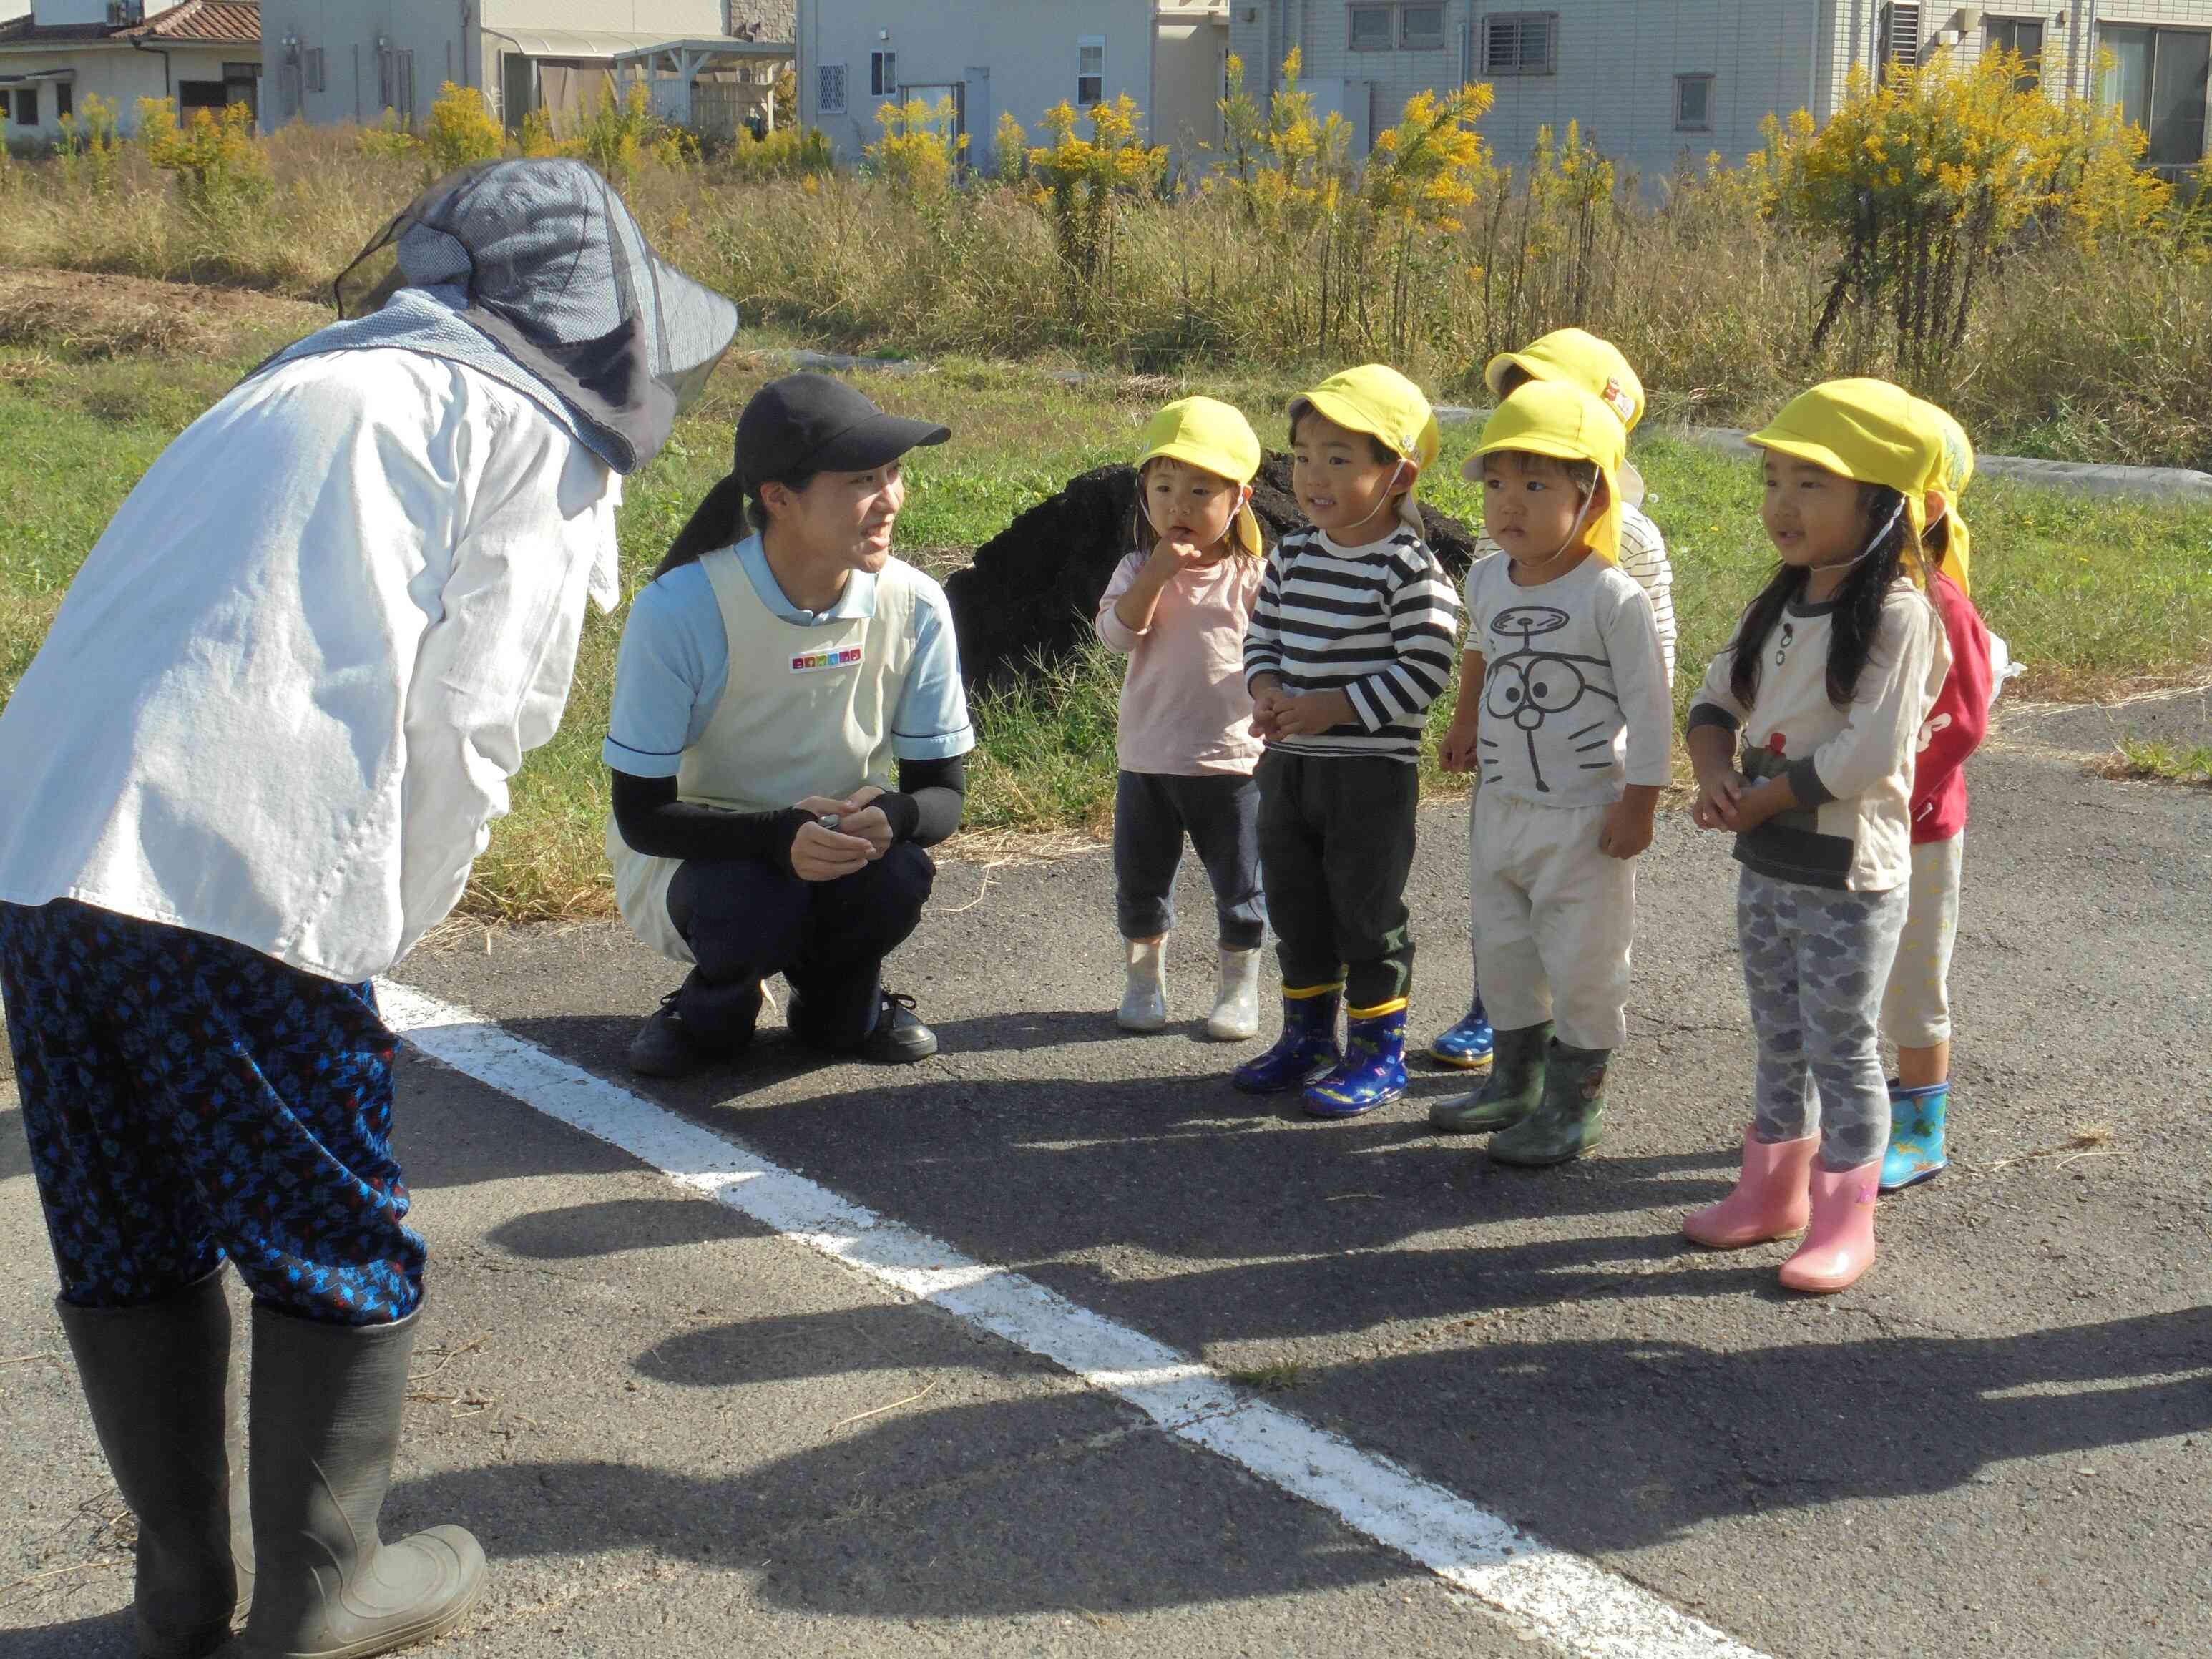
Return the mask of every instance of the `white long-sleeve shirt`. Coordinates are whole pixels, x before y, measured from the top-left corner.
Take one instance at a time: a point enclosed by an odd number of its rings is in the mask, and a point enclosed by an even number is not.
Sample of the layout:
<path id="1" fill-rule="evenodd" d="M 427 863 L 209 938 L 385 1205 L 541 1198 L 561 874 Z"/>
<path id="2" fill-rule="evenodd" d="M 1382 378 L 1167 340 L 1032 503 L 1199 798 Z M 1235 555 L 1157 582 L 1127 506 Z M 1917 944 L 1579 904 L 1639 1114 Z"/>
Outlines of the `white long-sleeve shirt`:
<path id="1" fill-rule="evenodd" d="M 1754 780 L 1786 775 L 1799 805 L 1736 837 L 1735 856 L 1747 866 L 1776 879 L 1858 891 L 1883 891 L 1911 878 L 1911 801 L 1919 733 L 1942 688 L 1952 661 L 1946 631 L 1933 606 L 1909 580 L 1900 577 L 1886 593 L 1875 635 L 1850 702 L 1839 708 L 1829 699 L 1826 678 L 1835 604 L 1790 603 L 1762 642 L 1759 678 L 1749 706 L 1736 700 L 1730 684 L 1741 629 L 1714 659 L 1692 706 L 1687 726 L 1718 726 L 1735 734 L 1741 763 Z"/>
<path id="2" fill-rule="evenodd" d="M 617 596 L 614 526 L 621 479 L 521 394 L 470 368 L 398 349 L 325 355 L 283 366 L 235 389 L 177 438 L 147 471 L 87 558 L 36 657 L 0 717 L 0 899 L 32 906 L 60 897 L 228 939 L 316 975 L 352 983 L 386 970 L 454 906 L 525 752 L 553 736 L 569 688 L 586 593 L 607 607 Z"/>

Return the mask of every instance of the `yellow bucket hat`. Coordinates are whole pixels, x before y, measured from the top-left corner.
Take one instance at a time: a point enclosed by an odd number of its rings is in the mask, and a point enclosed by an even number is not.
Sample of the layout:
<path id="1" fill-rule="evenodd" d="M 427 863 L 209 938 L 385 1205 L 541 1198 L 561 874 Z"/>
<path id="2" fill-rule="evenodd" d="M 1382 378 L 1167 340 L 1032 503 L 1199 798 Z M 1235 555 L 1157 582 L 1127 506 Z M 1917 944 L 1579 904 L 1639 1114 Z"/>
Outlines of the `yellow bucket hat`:
<path id="1" fill-rule="evenodd" d="M 1147 422 L 1141 434 L 1138 469 L 1157 458 L 1173 459 L 1243 486 L 1251 483 L 1261 462 L 1261 445 L 1244 416 L 1231 405 L 1208 398 L 1193 397 L 1166 404 Z M 1264 536 L 1248 501 L 1236 514 L 1231 531 L 1240 548 L 1253 557 L 1265 554 Z"/>
<path id="2" fill-rule="evenodd" d="M 1578 328 L 1565 328 L 1543 336 L 1519 352 L 1501 354 L 1486 365 L 1486 382 L 1492 396 L 1503 396 L 1503 381 L 1508 370 L 1517 368 L 1537 382 L 1561 381 L 1578 387 L 1601 401 L 1621 422 L 1625 434 L 1632 433 L 1643 416 L 1645 403 L 1644 387 L 1622 353 L 1609 342 Z"/>
<path id="3" fill-rule="evenodd" d="M 1942 496 L 1948 526 L 1948 544 L 1939 567 L 1965 592 L 1970 592 L 1969 577 L 1971 535 L 1960 511 L 1960 502 L 1975 472 L 1975 450 L 1962 425 L 1945 410 L 1924 400 L 1916 400 L 1939 446 L 1936 470 L 1922 487 Z"/>
<path id="4" fill-rule="evenodd" d="M 1441 447 L 1440 428 L 1427 398 L 1413 382 L 1388 365 L 1365 364 L 1338 373 L 1291 401 L 1288 411 L 1293 427 L 1303 410 L 1310 408 L 1339 426 L 1374 436 L 1401 458 L 1413 461 L 1424 471 L 1432 465 Z M 1410 490 L 1401 503 L 1400 518 L 1419 533 L 1423 527 Z"/>
<path id="5" fill-rule="evenodd" d="M 1792 399 L 1765 428 L 1748 437 L 1753 446 L 1807 461 L 1853 481 L 1890 487 L 1903 495 L 1905 516 L 1917 538 L 1925 528 L 1924 495 L 1938 475 L 1942 446 L 1923 411 L 1928 406 L 1891 383 L 1872 379 L 1847 379 L 1821 383 Z"/>
<path id="6" fill-rule="evenodd" d="M 1595 396 L 1565 381 L 1536 380 L 1522 386 L 1502 401 L 1488 420 L 1475 453 L 1462 467 L 1462 476 L 1473 482 L 1482 478 L 1482 458 L 1498 452 L 1517 452 L 1595 464 L 1607 488 L 1605 510 L 1586 527 L 1589 542 L 1595 555 L 1610 563 L 1618 564 L 1624 504 L 1619 483 L 1625 459 L 1626 431 L 1616 414 Z"/>

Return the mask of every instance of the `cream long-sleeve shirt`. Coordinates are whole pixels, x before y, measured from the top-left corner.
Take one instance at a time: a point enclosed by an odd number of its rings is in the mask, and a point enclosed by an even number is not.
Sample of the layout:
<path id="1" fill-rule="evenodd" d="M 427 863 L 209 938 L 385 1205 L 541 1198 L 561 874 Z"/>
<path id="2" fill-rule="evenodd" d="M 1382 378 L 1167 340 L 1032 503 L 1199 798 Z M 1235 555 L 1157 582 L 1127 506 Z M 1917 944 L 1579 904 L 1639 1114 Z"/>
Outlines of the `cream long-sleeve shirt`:
<path id="1" fill-rule="evenodd" d="M 351 983 L 386 970 L 454 906 L 526 751 L 552 737 L 568 693 L 586 593 L 606 607 L 617 599 L 615 529 L 621 478 L 526 398 L 470 368 L 398 349 L 325 355 L 283 366 L 237 387 L 169 445 L 125 501 L 70 586 L 42 647 L 0 715 L 0 899 L 34 906 L 60 897 L 225 938 L 314 974 Z"/>
<path id="2" fill-rule="evenodd" d="M 1907 580 L 1899 578 L 1886 593 L 1875 640 L 1850 702 L 1839 708 L 1828 699 L 1826 675 L 1835 605 L 1791 603 L 1763 642 L 1759 680 L 1749 706 L 1737 701 L 1729 684 L 1741 632 L 1713 661 L 1691 708 L 1687 726 L 1718 726 L 1735 734 L 1741 762 L 1753 779 L 1786 775 L 1799 806 L 1736 838 L 1734 855 L 1749 868 L 1778 879 L 1849 890 L 1881 891 L 1905 884 L 1911 875 L 1910 803 L 1920 731 L 1948 674 L 1951 655 L 1944 628 L 1930 602 Z"/>

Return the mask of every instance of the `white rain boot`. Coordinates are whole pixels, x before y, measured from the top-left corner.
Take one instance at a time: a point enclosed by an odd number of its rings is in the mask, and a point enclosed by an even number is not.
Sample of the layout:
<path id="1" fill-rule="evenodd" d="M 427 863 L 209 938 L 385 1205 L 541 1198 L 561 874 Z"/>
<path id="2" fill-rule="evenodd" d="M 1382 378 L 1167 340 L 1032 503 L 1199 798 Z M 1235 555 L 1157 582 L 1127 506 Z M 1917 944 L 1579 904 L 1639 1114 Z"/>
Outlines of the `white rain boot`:
<path id="1" fill-rule="evenodd" d="M 1216 1004 L 1206 1024 L 1206 1035 L 1216 1040 L 1230 1042 L 1249 1040 L 1259 1034 L 1259 983 L 1261 949 L 1237 950 L 1223 947 L 1219 953 L 1219 970 Z"/>
<path id="2" fill-rule="evenodd" d="M 1166 995 L 1164 974 L 1164 958 L 1166 937 L 1153 940 L 1124 940 L 1127 954 L 1127 974 L 1124 994 L 1116 1017 L 1117 1025 L 1125 1030 L 1151 1033 L 1164 1029 L 1167 1023 Z"/>

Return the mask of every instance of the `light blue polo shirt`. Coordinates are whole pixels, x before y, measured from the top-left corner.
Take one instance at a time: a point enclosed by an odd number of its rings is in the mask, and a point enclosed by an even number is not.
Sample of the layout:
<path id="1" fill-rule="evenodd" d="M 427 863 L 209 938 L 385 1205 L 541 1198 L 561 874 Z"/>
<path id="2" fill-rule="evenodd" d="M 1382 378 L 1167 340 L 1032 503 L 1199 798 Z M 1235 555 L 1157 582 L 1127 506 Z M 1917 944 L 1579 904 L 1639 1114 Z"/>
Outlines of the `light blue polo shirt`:
<path id="1" fill-rule="evenodd" d="M 724 694 L 728 678 L 728 644 L 719 605 L 706 572 L 694 561 L 653 580 L 635 596 L 621 641 L 608 737 L 602 748 L 603 763 L 613 769 L 640 777 L 677 777 L 683 753 L 702 738 Z M 892 751 L 899 760 L 934 761 L 966 754 L 975 745 L 964 696 L 950 608 L 939 583 L 914 570 L 914 657 L 892 720 Z M 836 605 L 817 613 L 794 607 L 778 586 L 757 534 L 736 545 L 738 558 L 758 599 L 775 617 L 800 627 L 821 627 L 874 615 L 877 577 L 870 573 L 854 571 Z"/>

